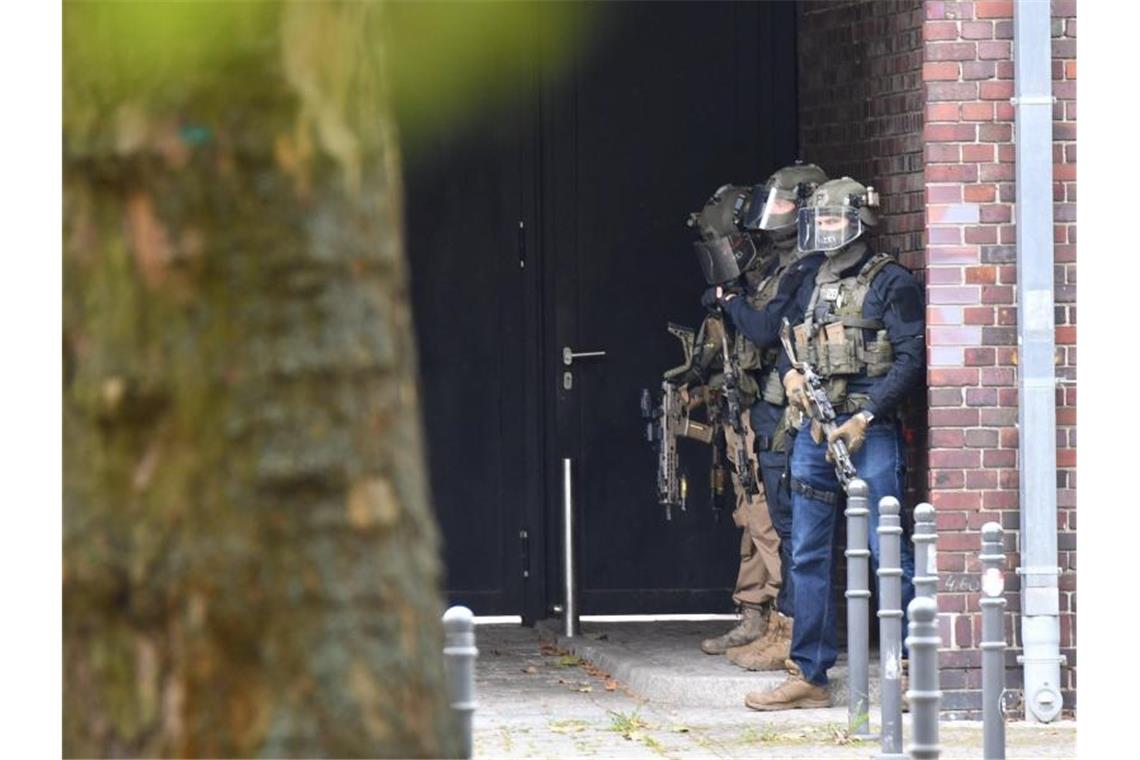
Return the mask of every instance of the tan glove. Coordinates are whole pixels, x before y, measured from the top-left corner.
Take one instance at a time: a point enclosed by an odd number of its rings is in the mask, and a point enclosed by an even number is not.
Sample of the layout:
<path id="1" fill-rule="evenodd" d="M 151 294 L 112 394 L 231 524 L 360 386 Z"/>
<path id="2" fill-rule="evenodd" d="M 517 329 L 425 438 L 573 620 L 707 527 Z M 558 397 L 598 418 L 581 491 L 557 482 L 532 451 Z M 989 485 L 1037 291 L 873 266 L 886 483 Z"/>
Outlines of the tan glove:
<path id="1" fill-rule="evenodd" d="M 792 369 L 787 372 L 783 379 L 784 389 L 790 404 L 793 405 L 805 413 L 810 413 L 810 406 L 807 399 L 806 386 L 806 382 L 802 373 L 795 369 Z"/>
<path id="2" fill-rule="evenodd" d="M 797 407 L 793 405 L 786 405 L 783 419 L 777 430 L 777 435 L 783 438 L 784 442 L 782 446 L 777 446 L 776 450 L 783 450 L 783 447 L 787 445 L 787 435 L 788 431 L 797 431 L 802 427 L 804 420 L 804 413 Z"/>
<path id="3" fill-rule="evenodd" d="M 855 453 L 862 445 L 865 439 L 868 422 L 865 416 L 857 413 L 836 429 L 828 437 L 829 445 L 840 439 L 844 441 L 850 453 Z M 827 459 L 831 459 L 829 451 Z"/>
<path id="4" fill-rule="evenodd" d="M 822 426 L 817 420 L 812 419 L 810 427 L 810 433 L 813 440 L 817 445 L 822 443 L 826 437 L 824 434 Z"/>

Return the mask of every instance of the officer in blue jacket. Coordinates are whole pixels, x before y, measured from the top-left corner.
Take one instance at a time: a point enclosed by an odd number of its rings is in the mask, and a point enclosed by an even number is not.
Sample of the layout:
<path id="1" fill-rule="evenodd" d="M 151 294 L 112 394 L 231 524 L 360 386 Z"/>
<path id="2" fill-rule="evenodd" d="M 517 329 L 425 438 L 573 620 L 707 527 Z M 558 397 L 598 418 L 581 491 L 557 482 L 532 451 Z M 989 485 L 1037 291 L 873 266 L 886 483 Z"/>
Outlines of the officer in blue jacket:
<path id="1" fill-rule="evenodd" d="M 753 187 L 749 208 L 740 221 L 745 229 L 763 232 L 765 267 L 745 273 L 750 281 L 743 297 L 721 296 L 722 306 L 737 328 L 760 351 L 759 397 L 750 410 L 751 426 L 756 436 L 756 447 L 771 520 L 779 536 L 782 580 L 775 613 L 770 619 L 765 635 L 751 642 L 727 649 L 728 660 L 748 670 L 783 670 L 790 651 L 794 618 L 794 578 L 790 575 L 792 516 L 790 493 L 780 483 L 786 467 L 787 425 L 784 417 L 787 403 L 779 370 L 780 347 L 779 331 L 783 318 L 796 316 L 788 311 L 801 284 L 812 277 L 824 257 L 822 253 L 801 254 L 796 245 L 797 212 L 828 177 L 819 166 L 797 162 L 772 174 L 765 183 Z"/>
<path id="2" fill-rule="evenodd" d="M 901 497 L 905 462 L 898 412 L 899 403 L 924 380 L 924 307 L 921 289 L 911 273 L 886 254 L 876 253 L 865 240 L 868 229 L 877 225 L 878 193 L 846 176 L 820 185 L 798 217 L 798 247 L 805 252 L 822 252 L 825 257 L 813 278 L 806 278 L 791 298 L 797 358 L 809 361 L 826 383 L 828 395 L 839 416 L 831 440 L 844 439 L 859 475 L 868 485 L 871 516 L 870 544 L 873 572 L 879 557 L 877 527 L 879 500 L 886 495 Z M 791 537 L 791 575 L 795 590 L 795 620 L 787 680 L 772 691 L 747 694 L 746 705 L 757 710 L 827 707 L 827 671 L 837 659 L 835 595 L 832 585 L 832 541 L 842 493 L 818 426 L 806 426 L 795 438 L 790 460 L 793 522 Z M 782 356 L 780 368 L 789 404 L 806 411 L 803 376 Z M 913 553 L 908 542 L 903 542 L 903 610 L 913 597 Z"/>

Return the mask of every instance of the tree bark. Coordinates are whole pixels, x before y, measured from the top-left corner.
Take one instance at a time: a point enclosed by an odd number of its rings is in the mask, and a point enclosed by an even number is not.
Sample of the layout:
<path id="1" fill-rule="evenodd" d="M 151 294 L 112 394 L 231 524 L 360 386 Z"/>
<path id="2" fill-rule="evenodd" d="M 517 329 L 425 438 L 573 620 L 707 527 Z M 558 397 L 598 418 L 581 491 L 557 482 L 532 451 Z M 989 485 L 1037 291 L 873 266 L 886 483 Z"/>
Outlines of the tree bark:
<path id="1" fill-rule="evenodd" d="M 421 438 L 411 314 L 403 247 L 400 171 L 380 45 L 384 10 L 374 4 L 66 4 L 64 8 L 64 749 L 68 756 L 442 756 L 456 747 L 443 690 L 440 573 L 437 532 L 429 507 Z"/>

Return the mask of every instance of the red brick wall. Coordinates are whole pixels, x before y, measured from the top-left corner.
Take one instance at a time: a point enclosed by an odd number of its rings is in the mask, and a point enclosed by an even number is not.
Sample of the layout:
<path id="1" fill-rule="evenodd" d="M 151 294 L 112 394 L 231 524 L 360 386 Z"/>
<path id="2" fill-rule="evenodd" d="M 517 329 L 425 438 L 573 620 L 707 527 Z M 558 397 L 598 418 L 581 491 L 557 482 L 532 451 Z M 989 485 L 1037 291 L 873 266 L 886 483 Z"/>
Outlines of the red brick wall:
<path id="1" fill-rule="evenodd" d="M 922 282 L 924 263 L 924 187 L 922 126 L 924 99 L 922 76 L 922 3 L 917 0 L 880 1 L 848 0 L 841 2 L 806 2 L 798 4 L 797 68 L 800 158 L 822 165 L 832 179 L 846 175 L 878 189 L 882 197 L 881 223 L 870 239 L 877 250 L 899 251 L 900 259 Z M 917 391 L 907 405 L 905 424 L 908 440 L 906 505 L 911 507 L 926 498 L 926 407 L 924 395 Z M 836 538 L 834 569 L 840 642 L 846 639 L 846 608 L 840 591 L 845 585 L 845 526 L 841 519 Z"/>
<path id="2" fill-rule="evenodd" d="M 799 3 L 797 51 L 801 158 L 821 165 L 833 179 L 846 175 L 878 189 L 882 198 L 881 223 L 871 240 L 878 250 L 900 252 L 900 260 L 922 281 L 924 264 L 924 223 L 922 34 L 923 6 L 918 0 L 875 1 L 847 0 L 843 2 Z M 908 440 L 908 501 L 912 505 L 925 498 L 925 439 L 926 417 L 924 400 L 917 394 L 906 418 Z"/>
<path id="3" fill-rule="evenodd" d="M 798 68 L 800 143 L 801 158 L 820 164 L 833 179 L 845 175 L 876 187 L 883 197 L 882 223 L 875 240 L 881 250 L 899 249 L 904 263 L 917 271 L 923 268 L 922 77 L 922 3 L 914 0 L 880 2 L 848 1 L 799 4 Z"/>
<path id="4" fill-rule="evenodd" d="M 921 460 L 910 462 L 922 480 L 912 483 L 911 498 L 928 497 L 938 510 L 943 709 L 956 715 L 976 717 L 980 704 L 978 557 L 981 525 L 993 519 L 1015 535 L 1019 527 L 1017 440 L 1017 330 L 1014 204 L 1012 2 L 878 2 L 851 0 L 840 3 L 801 3 L 798 32 L 801 157 L 821 164 L 834 176 L 846 174 L 881 188 L 886 212 L 878 248 L 901 248 L 904 262 L 926 283 L 928 356 L 927 429 L 912 448 L 928 451 L 928 469 Z M 1075 0 L 1053 0 L 1055 259 L 1058 376 L 1064 381 L 1057 394 L 1058 514 L 1062 652 L 1070 661 L 1061 678 L 1066 707 L 1075 706 L 1075 440 L 1076 44 Z M 1007 642 L 1011 645 L 1009 687 L 1020 689 L 1017 576 L 1008 573 Z M 1018 565 L 1016 535 L 1008 537 L 1009 569 Z"/>
<path id="5" fill-rule="evenodd" d="M 971 716 L 980 708 L 978 560 L 981 526 L 992 519 L 1015 535 L 1018 529 L 1017 330 L 1013 117 L 1012 2 L 972 2 L 931 2 L 926 5 L 924 78 L 927 95 L 925 141 L 928 248 L 927 252 L 929 429 L 930 446 L 928 483 L 940 530 L 939 545 L 943 709 Z M 1057 340 L 1060 376 L 1072 378 L 1075 372 L 1075 2 L 1054 2 L 1055 178 Z M 1057 391 L 1058 452 L 1059 564 L 1065 571 L 1061 578 L 1061 632 L 1063 651 L 1074 665 L 1075 557 L 1075 385 Z M 1020 688 L 1020 672 L 1014 660 L 1020 646 L 1018 582 L 1010 572 L 1007 625 L 1011 669 L 1009 686 Z M 1075 671 L 1069 667 L 1062 680 L 1066 706 L 1074 705 Z M 1016 535 L 1007 539 L 1010 569 L 1018 563 Z"/>

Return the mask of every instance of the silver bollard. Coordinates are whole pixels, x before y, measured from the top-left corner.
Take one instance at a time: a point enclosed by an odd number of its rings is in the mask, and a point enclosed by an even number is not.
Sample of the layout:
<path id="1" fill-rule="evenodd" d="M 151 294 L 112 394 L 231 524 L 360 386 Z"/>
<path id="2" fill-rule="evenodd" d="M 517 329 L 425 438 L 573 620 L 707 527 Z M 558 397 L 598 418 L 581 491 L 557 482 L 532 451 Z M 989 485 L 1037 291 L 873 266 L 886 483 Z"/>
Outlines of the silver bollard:
<path id="1" fill-rule="evenodd" d="M 937 592 L 937 572 L 935 510 L 930 503 L 921 503 L 916 508 L 914 514 L 915 525 L 913 538 L 915 558 L 915 574 L 913 580 L 916 596 L 934 599 Z"/>
<path id="2" fill-rule="evenodd" d="M 910 757 L 919 760 L 935 760 L 939 757 L 938 724 L 941 693 L 939 686 L 938 663 L 938 650 L 941 643 L 936 624 L 937 608 L 935 600 L 917 595 L 908 608 L 910 634 L 906 640 L 910 655 L 910 686 L 907 695 L 911 705 L 912 723 L 912 741 L 909 748 Z"/>
<path id="3" fill-rule="evenodd" d="M 442 619 L 445 634 L 444 657 L 444 670 L 449 703 L 455 716 L 460 738 L 460 758 L 469 758 L 473 757 L 473 714 L 476 708 L 475 693 L 475 661 L 479 650 L 475 647 L 474 617 L 472 611 L 464 606 L 453 606 L 445 612 Z"/>
<path id="4" fill-rule="evenodd" d="M 878 576 L 880 596 L 879 603 L 881 690 L 881 752 L 878 760 L 902 760 L 907 757 L 904 753 L 901 702 L 902 632 L 902 584 L 901 551 L 902 529 L 900 521 L 900 503 L 895 497 L 887 496 L 880 499 L 878 532 L 880 548 Z"/>
<path id="5" fill-rule="evenodd" d="M 1005 686 L 1005 666 L 1004 661 L 1006 645 L 1004 634 L 1003 615 L 1006 606 L 1004 569 L 1005 559 L 1002 528 L 997 522 L 990 522 L 983 526 L 980 559 L 983 571 L 981 585 L 982 639 L 980 646 L 982 653 L 982 709 L 984 725 L 984 748 L 983 757 L 987 760 L 1005 760 L 1005 736 L 1002 697 Z"/>
<path id="6" fill-rule="evenodd" d="M 849 736 L 860 739 L 871 738 L 869 718 L 869 643 L 868 636 L 870 599 L 869 580 L 869 564 L 870 554 L 868 536 L 869 527 L 868 486 L 862 479 L 855 478 L 847 485 L 847 547 L 845 553 L 847 560 L 847 632 L 849 679 Z"/>
<path id="7" fill-rule="evenodd" d="M 562 524 L 563 550 L 564 601 L 563 606 L 563 635 L 569 638 L 580 634 L 578 595 L 575 556 L 575 519 L 572 489 L 571 459 L 563 457 L 563 520 Z"/>

